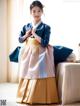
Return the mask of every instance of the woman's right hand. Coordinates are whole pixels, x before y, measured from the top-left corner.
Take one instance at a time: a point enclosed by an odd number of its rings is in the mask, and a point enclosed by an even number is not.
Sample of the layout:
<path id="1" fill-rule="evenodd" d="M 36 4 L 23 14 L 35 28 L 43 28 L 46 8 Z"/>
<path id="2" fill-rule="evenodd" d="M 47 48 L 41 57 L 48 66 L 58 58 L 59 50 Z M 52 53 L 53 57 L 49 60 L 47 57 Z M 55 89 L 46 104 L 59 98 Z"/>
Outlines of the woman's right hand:
<path id="1" fill-rule="evenodd" d="M 22 41 L 24 41 L 29 37 L 31 36 L 31 29 L 25 32 L 27 33 L 25 35 L 21 37 Z"/>
<path id="2" fill-rule="evenodd" d="M 27 33 L 25 34 L 26 38 L 31 36 L 31 29 L 25 32 Z"/>

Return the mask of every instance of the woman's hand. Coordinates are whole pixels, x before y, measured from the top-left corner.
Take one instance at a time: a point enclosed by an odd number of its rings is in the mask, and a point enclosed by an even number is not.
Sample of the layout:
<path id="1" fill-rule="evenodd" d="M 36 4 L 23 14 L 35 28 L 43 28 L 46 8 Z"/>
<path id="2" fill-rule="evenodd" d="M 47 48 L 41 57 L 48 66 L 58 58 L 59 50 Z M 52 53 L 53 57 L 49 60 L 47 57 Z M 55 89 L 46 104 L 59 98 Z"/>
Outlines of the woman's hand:
<path id="1" fill-rule="evenodd" d="M 27 33 L 25 34 L 26 38 L 30 37 L 31 35 L 31 29 L 25 32 Z"/>
<path id="2" fill-rule="evenodd" d="M 32 36 L 34 36 L 36 40 L 40 43 L 41 43 L 41 37 L 40 37 L 36 34 L 34 29 L 32 29 Z"/>
<path id="3" fill-rule="evenodd" d="M 31 32 L 33 37 L 35 34 L 35 29 L 31 29 L 33 30 Z"/>
<path id="4" fill-rule="evenodd" d="M 29 37 L 31 36 L 31 29 L 27 31 L 26 30 L 26 34 L 22 37 L 23 42 L 24 41 Z"/>

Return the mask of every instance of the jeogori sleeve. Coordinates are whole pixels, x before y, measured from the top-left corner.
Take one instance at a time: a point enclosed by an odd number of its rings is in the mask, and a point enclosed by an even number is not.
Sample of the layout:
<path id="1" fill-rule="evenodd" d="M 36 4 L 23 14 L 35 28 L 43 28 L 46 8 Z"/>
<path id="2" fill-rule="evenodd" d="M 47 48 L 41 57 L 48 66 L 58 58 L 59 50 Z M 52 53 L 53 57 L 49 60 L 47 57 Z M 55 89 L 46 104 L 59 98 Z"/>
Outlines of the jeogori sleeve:
<path id="1" fill-rule="evenodd" d="M 18 39 L 20 43 L 23 43 L 24 41 L 22 37 L 25 35 L 26 31 L 25 27 L 27 26 L 25 25 L 24 25 L 19 35 L 19 39 Z"/>
<path id="2" fill-rule="evenodd" d="M 45 47 L 48 45 L 50 37 L 51 30 L 50 26 L 49 26 L 45 24 L 44 25 L 44 34 L 42 39 L 41 37 L 41 44 L 44 48 Z"/>
<path id="3" fill-rule="evenodd" d="M 25 35 L 26 31 L 27 31 L 32 28 L 31 24 L 29 23 L 26 25 L 24 25 L 19 35 L 19 42 L 22 43 L 26 40 L 23 40 L 23 36 Z"/>

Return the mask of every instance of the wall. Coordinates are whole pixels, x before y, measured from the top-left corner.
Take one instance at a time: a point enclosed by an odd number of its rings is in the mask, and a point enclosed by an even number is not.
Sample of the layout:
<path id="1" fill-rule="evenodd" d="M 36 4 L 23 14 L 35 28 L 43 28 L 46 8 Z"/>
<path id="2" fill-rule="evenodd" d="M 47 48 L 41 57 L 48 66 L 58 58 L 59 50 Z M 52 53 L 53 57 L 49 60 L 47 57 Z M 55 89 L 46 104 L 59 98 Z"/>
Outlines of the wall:
<path id="1" fill-rule="evenodd" d="M 12 52 L 13 52 L 15 48 L 19 45 L 18 42 L 19 44 L 18 39 L 20 27 L 21 25 L 20 26 L 22 11 L 22 5 L 23 7 L 22 3 L 23 5 L 22 1 L 24 0 L 8 0 L 8 55 Z M 8 60 L 8 81 L 15 82 L 17 82 L 15 81 L 19 79 L 17 79 L 18 77 L 18 63 L 14 63 L 9 61 L 9 58 Z"/>
<path id="2" fill-rule="evenodd" d="M 18 64 L 16 63 L 11 63 L 9 60 L 9 55 L 18 45 L 18 39 L 20 27 L 22 25 L 20 25 L 22 14 L 23 0 L 0 0 L 0 82 L 10 81 L 12 82 L 16 82 L 16 81 L 18 77 Z"/>
<path id="3" fill-rule="evenodd" d="M 80 42 L 80 13 L 79 15 L 80 9 L 80 0 L 52 0 L 54 1 L 50 0 L 50 2 L 46 2 L 47 5 L 45 13 L 46 21 L 48 21 L 52 27 L 51 43 L 51 44 L 56 45 L 54 44 L 59 45 L 63 45 L 74 49 L 75 54 L 76 52 L 77 59 L 78 57 L 78 45 Z M 52 12 L 49 12 L 50 11 Z"/>
<path id="4" fill-rule="evenodd" d="M 0 82 L 5 82 L 7 79 L 7 17 L 6 19 L 7 15 L 7 0 L 0 0 Z"/>

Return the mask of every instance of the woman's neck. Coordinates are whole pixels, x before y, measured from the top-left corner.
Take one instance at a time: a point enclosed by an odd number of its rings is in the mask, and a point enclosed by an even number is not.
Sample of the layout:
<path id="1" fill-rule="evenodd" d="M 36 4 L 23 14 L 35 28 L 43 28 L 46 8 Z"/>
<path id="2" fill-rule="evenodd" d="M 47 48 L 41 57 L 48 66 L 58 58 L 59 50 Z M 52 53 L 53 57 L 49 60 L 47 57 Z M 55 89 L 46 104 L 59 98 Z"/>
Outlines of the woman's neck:
<path id="1" fill-rule="evenodd" d="M 41 22 L 41 20 L 35 21 L 36 20 L 33 21 L 34 25 L 39 24 L 37 23 Z"/>

